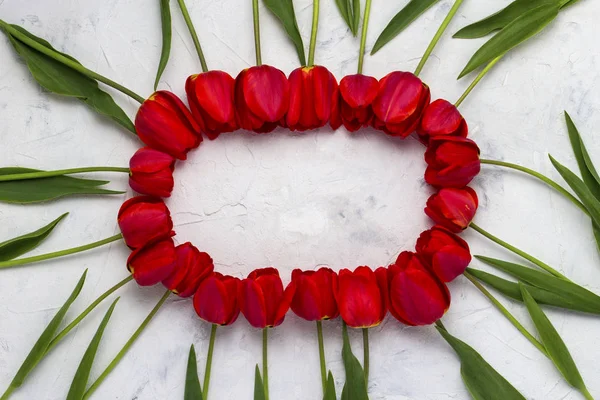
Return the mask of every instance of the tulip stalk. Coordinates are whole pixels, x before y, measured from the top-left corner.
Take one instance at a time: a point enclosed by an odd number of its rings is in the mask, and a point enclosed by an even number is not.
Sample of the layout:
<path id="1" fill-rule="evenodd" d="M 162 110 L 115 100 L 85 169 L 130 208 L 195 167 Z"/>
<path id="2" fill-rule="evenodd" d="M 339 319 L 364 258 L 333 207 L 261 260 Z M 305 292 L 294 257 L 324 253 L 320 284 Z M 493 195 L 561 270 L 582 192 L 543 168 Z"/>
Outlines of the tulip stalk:
<path id="1" fill-rule="evenodd" d="M 369 333 L 368 328 L 364 328 L 362 329 L 363 337 L 363 364 L 365 379 L 365 381 L 368 387 L 368 385 L 370 363 L 369 358 L 370 360 L 369 347 Z"/>
<path id="2" fill-rule="evenodd" d="M 482 70 L 457 101 L 454 106 L 459 107 L 467 97 L 477 85 L 485 76 L 502 58 L 505 55 L 503 54 L 493 60 Z"/>
<path id="3" fill-rule="evenodd" d="M 200 42 L 187 8 L 185 4 L 184 0 L 178 0 L 178 3 L 187 26 L 193 41 L 197 53 L 200 60 L 201 65 L 203 72 L 207 72 L 208 68 L 206 62 L 203 51 L 201 47 Z"/>
<path id="4" fill-rule="evenodd" d="M 258 66 L 262 65 L 260 34 L 259 8 L 258 0 L 253 0 L 252 6 L 253 10 L 253 21 L 254 33 L 255 47 L 256 65 Z"/>
<path id="5" fill-rule="evenodd" d="M 262 358 L 263 356 L 263 372 L 262 374 L 265 397 L 265 400 L 269 400 L 269 394 L 268 371 L 268 326 L 263 329 Z"/>
<path id="6" fill-rule="evenodd" d="M 318 29 L 319 16 L 320 0 L 313 0 L 313 11 L 312 24 L 310 44 L 309 46 L 308 65 L 310 67 L 314 65 L 314 58 L 315 54 L 316 44 Z"/>
<path id="7" fill-rule="evenodd" d="M 205 370 L 203 386 L 203 400 L 207 400 L 208 398 L 210 378 L 212 365 L 212 361 L 216 336 L 218 325 L 216 324 L 212 324 L 209 345 Z"/>
<path id="8" fill-rule="evenodd" d="M 463 0 L 456 0 L 456 1 L 450 10 L 448 14 L 442 23 L 425 52 L 418 65 L 416 69 L 414 74 L 418 77 L 432 53 L 437 44 L 446 30 L 449 24 L 456 14 L 463 2 Z"/>
<path id="9" fill-rule="evenodd" d="M 324 343 L 322 325 L 322 321 L 316 321 L 318 341 L 320 361 L 320 365 L 322 384 L 323 391 L 324 395 L 326 394 L 327 382 L 327 374 L 325 357 L 324 348 Z"/>
<path id="10" fill-rule="evenodd" d="M 11 260 L 0 262 L 0 269 L 18 266 L 66 256 L 82 252 L 102 246 L 113 242 L 122 239 L 123 237 L 121 233 L 120 233 L 108 238 L 85 245 L 50 253 L 30 257 Z"/>
<path id="11" fill-rule="evenodd" d="M 53 177 L 80 173 L 99 172 L 115 172 L 130 173 L 130 169 L 122 167 L 110 167 L 103 166 L 99 167 L 87 167 L 48 171 L 42 171 L 26 173 L 2 175 L 0 177 L 0 182 L 23 180 L 35 179 Z"/>
<path id="12" fill-rule="evenodd" d="M 13 37 L 30 47 L 43 54 L 68 67 L 92 79 L 94 79 L 107 85 L 127 95 L 140 103 L 144 103 L 145 99 L 131 90 L 95 72 L 88 69 L 77 62 L 61 54 L 57 51 L 48 47 L 24 34 L 3 21 L 0 19 L 0 28 L 3 29 Z"/>
<path id="13" fill-rule="evenodd" d="M 529 261 L 536 265 L 547 272 L 559 278 L 570 282 L 570 280 L 565 276 L 547 264 L 525 252 L 515 247 L 493 235 L 485 230 L 474 223 L 470 223 L 470 227 L 485 237 L 516 254 Z"/>
<path id="14" fill-rule="evenodd" d="M 366 0 L 362 29 L 358 65 L 358 74 L 362 74 L 364 61 L 366 43 L 368 28 L 369 21 L 370 17 L 371 7 L 372 0 Z"/>
<path id="15" fill-rule="evenodd" d="M 154 317 L 163 305 L 171 293 L 168 289 L 156 305 L 151 311 L 142 323 L 107 367 L 85 393 L 82 400 L 88 399 L 98 388 L 123 358 Z"/>

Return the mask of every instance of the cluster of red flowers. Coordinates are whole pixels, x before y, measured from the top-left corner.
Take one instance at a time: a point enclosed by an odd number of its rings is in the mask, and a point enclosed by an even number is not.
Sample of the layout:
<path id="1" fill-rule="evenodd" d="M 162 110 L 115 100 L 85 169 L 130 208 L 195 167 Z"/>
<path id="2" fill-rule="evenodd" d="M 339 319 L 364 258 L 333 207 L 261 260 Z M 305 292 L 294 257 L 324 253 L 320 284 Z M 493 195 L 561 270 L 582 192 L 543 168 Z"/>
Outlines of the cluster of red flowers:
<path id="1" fill-rule="evenodd" d="M 243 70 L 236 79 L 221 71 L 212 71 L 191 76 L 185 84 L 191 111 L 171 92 L 158 91 L 142 104 L 136 118 L 136 130 L 147 146 L 137 151 L 131 160 L 130 186 L 144 196 L 134 197 L 123 204 L 118 219 L 126 244 L 133 250 L 128 261 L 128 268 L 139 285 L 161 284 L 182 297 L 194 296 L 194 306 L 199 316 L 210 323 L 228 325 L 234 322 L 241 311 L 252 326 L 263 328 L 281 325 L 290 307 L 298 316 L 311 321 L 335 318 L 339 315 L 351 327 L 371 327 L 379 324 L 388 311 L 401 322 L 410 325 L 429 325 L 443 316 L 450 303 L 450 295 L 446 284 L 464 272 L 471 259 L 468 244 L 456 235 L 468 227 L 478 207 L 477 195 L 468 185 L 480 170 L 479 150 L 475 142 L 466 138 L 468 131 L 467 123 L 455 106 L 445 100 L 430 101 L 430 89 L 415 75 L 405 72 L 392 72 L 380 80 L 360 74 L 344 77 L 338 84 L 332 73 L 320 66 L 295 69 L 288 78 L 279 69 L 264 65 Z M 223 133 L 243 129 L 261 133 L 271 132 L 278 126 L 301 131 L 322 127 L 329 123 L 334 130 L 343 125 L 351 132 L 370 126 L 392 136 L 404 138 L 416 131 L 420 141 L 427 146 L 425 180 L 438 190 L 427 202 L 425 212 L 437 225 L 421 234 L 417 242 L 415 252 L 403 252 L 392 265 L 374 270 L 363 266 L 352 271 L 344 269 L 337 273 L 328 268 L 311 271 L 294 270 L 290 284 L 285 288 L 277 270 L 273 268 L 258 269 L 242 280 L 215 272 L 212 258 L 189 243 L 175 246 L 173 226 L 168 208 L 160 198 L 169 196 L 174 186 L 173 172 L 176 159 L 185 160 L 188 152 L 200 145 L 203 133 L 213 140 Z"/>

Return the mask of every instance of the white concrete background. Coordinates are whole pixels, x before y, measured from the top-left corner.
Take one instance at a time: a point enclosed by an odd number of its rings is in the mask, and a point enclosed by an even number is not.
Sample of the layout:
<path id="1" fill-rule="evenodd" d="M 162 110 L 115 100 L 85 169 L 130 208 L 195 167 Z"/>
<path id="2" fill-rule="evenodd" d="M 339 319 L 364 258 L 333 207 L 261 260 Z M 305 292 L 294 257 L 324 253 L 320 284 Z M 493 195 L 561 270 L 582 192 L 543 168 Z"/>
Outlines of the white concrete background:
<path id="1" fill-rule="evenodd" d="M 401 250 L 411 250 L 419 233 L 431 224 L 421 212 L 430 190 L 423 184 L 422 148 L 412 140 L 401 142 L 367 129 L 355 135 L 324 130 L 302 134 L 277 133 L 259 137 L 241 132 L 202 144 L 185 165 L 178 164 L 176 192 L 170 201 L 180 242 L 190 240 L 212 255 L 220 271 L 242 277 L 254 268 L 272 265 L 280 269 L 286 283 L 293 268 L 377 266 L 391 262 Z M 485 157 L 519 162 L 560 180 L 547 159 L 547 152 L 576 169 L 562 117 L 564 108 L 573 115 L 596 162 L 600 162 L 600 138 L 594 130 L 600 121 L 599 27 L 593 27 L 600 14 L 600 3 L 583 1 L 561 14 L 550 29 L 512 53 L 493 70 L 461 108 Z M 51 169 L 99 165 L 124 166 L 140 143 L 113 123 L 98 116 L 78 102 L 42 92 L 4 37 L 0 38 L 0 165 Z M 123 83 L 145 96 L 151 93 L 161 45 L 158 1 L 126 0 L 91 1 L 0 0 L 0 17 L 45 38 L 92 69 Z M 476 222 L 545 260 L 587 288 L 600 293 L 600 263 L 587 218 L 566 200 L 536 181 L 514 173 L 486 167 L 474 183 L 482 202 Z M 119 243 L 78 256 L 0 272 L 0 391 L 6 387 L 39 334 L 63 302 L 84 269 L 89 269 L 86 287 L 68 315 L 69 321 L 97 296 L 126 276 L 127 248 Z M 195 343 L 202 374 L 210 328 L 196 317 L 190 302 L 172 299 L 93 398 L 98 399 L 182 399 L 188 347 Z M 432 327 L 407 328 L 390 318 L 372 332 L 371 400 L 438 400 L 470 398 L 460 379 L 458 359 Z M 582 399 L 544 358 L 463 278 L 451 284 L 453 304 L 444 320 L 451 332 L 471 344 L 530 400 Z M 0 205 L 0 240 L 34 230 L 68 210 L 71 214 L 35 254 L 100 240 L 117 233 L 116 214 L 124 196 L 73 198 L 32 206 Z M 187 1 L 210 66 L 234 74 L 252 64 L 254 58 L 250 1 Z M 321 397 L 314 326 L 291 315 L 270 337 L 271 399 L 315 399 Z M 217 340 L 210 399 L 251 399 L 254 364 L 260 361 L 260 334 L 241 319 L 233 328 L 221 330 Z M 78 363 L 108 304 L 104 304 L 43 361 L 14 399 L 64 399 Z M 380 78 L 392 70 L 412 70 L 452 3 L 447 0 L 437 6 L 374 57 L 366 57 L 365 72 Z M 161 287 L 140 289 L 131 283 L 118 293 L 122 297 L 104 337 L 92 376 L 100 373 L 164 291 Z M 600 397 L 597 337 L 600 333 L 600 321 L 595 317 L 548 309 L 548 314 L 571 350 L 592 393 Z M 456 82 L 456 75 L 482 41 L 453 40 L 445 35 L 422 74 L 436 98 L 457 99 L 471 78 Z M 350 36 L 332 1 L 324 1 L 316 59 L 339 78 L 356 70 L 358 40 Z M 176 5 L 173 1 L 173 55 L 159 86 L 183 96 L 185 77 L 200 70 L 193 46 Z M 273 18 L 262 9 L 263 60 L 288 72 L 297 67 L 297 56 Z M 508 4 L 507 0 L 466 1 L 450 28 L 451 32 Z M 340 321 L 326 324 L 326 353 L 340 391 L 344 379 L 340 353 Z M 369 49 L 386 22 L 407 2 L 374 1 L 368 44 Z M 471 232 L 465 234 L 474 252 L 516 261 L 513 256 Z M 310 34 L 311 0 L 294 1 L 305 44 Z M 133 118 L 138 104 L 113 90 L 114 97 Z M 527 326 L 531 324 L 522 305 L 503 301 Z M 106 174 L 115 189 L 126 189 L 126 177 Z M 351 333 L 357 355 L 361 353 L 359 332 Z"/>

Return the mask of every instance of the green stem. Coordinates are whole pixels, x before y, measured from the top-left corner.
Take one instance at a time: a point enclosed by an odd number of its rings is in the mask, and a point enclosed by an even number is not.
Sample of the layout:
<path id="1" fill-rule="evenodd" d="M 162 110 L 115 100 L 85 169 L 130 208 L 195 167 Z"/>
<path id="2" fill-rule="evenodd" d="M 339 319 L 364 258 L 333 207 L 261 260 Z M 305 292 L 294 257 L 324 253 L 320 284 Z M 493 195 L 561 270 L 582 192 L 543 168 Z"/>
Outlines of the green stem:
<path id="1" fill-rule="evenodd" d="M 130 173 L 130 168 L 114 167 L 83 167 L 81 168 L 77 168 L 49 171 L 44 171 L 27 173 L 3 175 L 0 176 L 0 182 L 8 181 L 25 180 L 43 178 L 59 176 L 79 173 L 96 172 L 117 172 Z"/>
<path id="2" fill-rule="evenodd" d="M 530 175 L 542 181 L 557 191 L 569 200 L 578 207 L 589 216 L 589 212 L 583 204 L 579 200 L 560 185 L 554 181 L 547 177 L 537 172 L 525 167 L 519 165 L 501 161 L 491 160 L 485 159 L 481 159 L 481 164 L 486 164 L 500 166 L 520 171 Z"/>
<path id="3" fill-rule="evenodd" d="M 201 65 L 203 72 L 207 72 L 208 68 L 206 62 L 200 43 L 198 36 L 186 6 L 184 0 L 177 0 L 189 31 L 192 37 Z"/>
<path id="4" fill-rule="evenodd" d="M 439 28 L 425 52 L 418 65 L 415 71 L 415 75 L 418 76 L 421 72 L 437 44 L 453 18 L 462 4 L 463 0 L 456 0 L 456 1 L 446 17 Z"/>
<path id="5" fill-rule="evenodd" d="M 268 328 L 263 328 L 263 347 L 262 351 L 263 361 L 263 383 L 265 395 L 265 400 L 269 400 L 269 394 L 268 371 Z"/>
<path id="6" fill-rule="evenodd" d="M 122 233 L 118 234 L 102 240 L 85 245 L 64 250 L 59 251 L 26 258 L 17 259 L 0 262 L 0 269 L 23 265 L 60 257 L 82 252 L 88 250 L 122 239 Z"/>
<path id="7" fill-rule="evenodd" d="M 368 26 L 370 17 L 371 5 L 372 0 L 366 0 L 362 29 L 362 33 L 359 53 L 358 68 L 358 74 L 362 74 L 365 53 L 365 49 L 367 36 Z"/>
<path id="8" fill-rule="evenodd" d="M 316 45 L 317 36 L 318 28 L 319 14 L 320 0 L 313 0 L 313 16 L 312 23 L 311 36 L 309 50 L 308 62 L 308 66 L 314 66 L 314 60 Z"/>
<path id="9" fill-rule="evenodd" d="M 486 231 L 474 223 L 471 223 L 469 226 L 479 233 L 484 236 L 503 247 L 511 251 L 538 266 L 546 271 L 551 274 L 566 281 L 570 281 L 568 278 L 556 270 L 540 260 L 517 248 L 511 245 Z"/>
<path id="10" fill-rule="evenodd" d="M 527 330 L 499 301 L 473 276 L 467 272 L 463 272 L 464 276 L 488 298 L 492 303 L 512 324 L 521 334 L 543 354 L 547 357 L 549 357 L 545 348 L 543 344 L 541 343 L 532 335 Z"/>
<path id="11" fill-rule="evenodd" d="M 8 400 L 16 388 L 17 387 L 11 386 L 9 386 L 0 399 L 1 400 Z"/>
<path id="12" fill-rule="evenodd" d="M 593 396 L 591 394 L 588 390 L 587 388 L 582 388 L 584 389 L 580 389 L 581 393 L 582 393 L 586 400 L 594 400 Z"/>
<path id="13" fill-rule="evenodd" d="M 46 353 L 47 353 L 54 347 L 73 329 L 92 311 L 104 300 L 109 296 L 127 283 L 133 280 L 133 276 L 130 275 L 112 287 L 104 293 L 99 297 L 92 303 L 76 318 L 66 327 L 49 343 Z"/>
<path id="14" fill-rule="evenodd" d="M 205 372 L 204 376 L 203 393 L 203 400 L 207 400 L 208 398 L 210 378 L 211 373 L 212 361 L 217 330 L 218 325 L 212 324 L 211 332 L 208 351 Z"/>
<path id="15" fill-rule="evenodd" d="M 370 358 L 369 353 L 369 333 L 368 328 L 364 328 L 362 329 L 363 337 L 363 360 L 364 368 L 365 380 L 368 386 L 369 372 L 369 367 L 370 363 L 369 358 Z"/>
<path id="16" fill-rule="evenodd" d="M 82 400 L 88 399 L 98 388 L 112 371 L 118 364 L 138 338 L 165 302 L 172 291 L 167 290 L 163 296 L 138 328 L 116 356 L 98 378 L 90 387 L 86 392 Z"/>
<path id="17" fill-rule="evenodd" d="M 492 68 L 504 55 L 504 54 L 491 61 L 478 75 L 475 79 L 469 86 L 463 94 L 457 101 L 454 105 L 458 108 L 471 92 L 483 78 Z"/>
<path id="18" fill-rule="evenodd" d="M 320 361 L 320 366 L 323 392 L 325 396 L 327 385 L 327 374 L 325 356 L 324 349 L 324 345 L 322 325 L 322 321 L 317 321 L 316 320 L 319 351 Z"/>
<path id="19" fill-rule="evenodd" d="M 0 20 L 0 26 L 8 32 L 12 36 L 28 46 L 51 58 L 72 69 L 83 74 L 83 75 L 101 82 L 129 96 L 140 103 L 144 103 L 145 99 L 129 89 L 97 73 L 86 68 L 77 62 L 42 44 L 22 33 L 3 21 Z"/>
<path id="20" fill-rule="evenodd" d="M 258 0 L 253 0 L 253 17 L 254 35 L 255 45 L 256 65 L 258 66 L 262 65 L 260 34 L 259 8 Z"/>

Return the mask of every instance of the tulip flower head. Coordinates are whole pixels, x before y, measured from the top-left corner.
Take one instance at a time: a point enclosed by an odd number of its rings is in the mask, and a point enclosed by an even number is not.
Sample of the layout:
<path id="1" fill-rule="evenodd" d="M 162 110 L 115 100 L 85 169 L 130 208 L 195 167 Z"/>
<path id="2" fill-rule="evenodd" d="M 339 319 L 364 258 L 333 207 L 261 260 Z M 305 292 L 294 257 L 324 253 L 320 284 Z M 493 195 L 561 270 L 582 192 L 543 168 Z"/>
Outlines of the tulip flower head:
<path id="1" fill-rule="evenodd" d="M 217 272 L 213 272 L 205 279 L 200 284 L 194 296 L 194 307 L 198 316 L 209 323 L 216 324 L 223 326 L 233 324 L 236 320 L 240 312 L 237 297 L 240 279 L 230 276 L 225 276 Z"/>
<path id="2" fill-rule="evenodd" d="M 416 247 L 417 254 L 442 282 L 450 282 L 463 273 L 471 262 L 471 255 L 468 243 L 459 237 L 451 231 L 441 226 L 435 226 L 431 229 L 423 232 L 417 240 Z"/>
<path id="3" fill-rule="evenodd" d="M 161 282 L 171 275 L 175 270 L 177 262 L 177 257 L 173 240 L 169 237 L 160 238 L 148 243 L 144 246 L 133 251 L 130 255 L 127 261 L 128 270 L 130 271 L 135 281 L 141 286 L 151 286 Z"/>
<path id="4" fill-rule="evenodd" d="M 173 170 L 174 170 L 175 158 L 163 152 L 146 147 L 138 150 L 130 160 L 130 173 L 129 184 L 132 189 L 141 194 L 159 197 L 169 197 L 174 187 Z"/>
<path id="5" fill-rule="evenodd" d="M 481 165 L 479 155 L 480 152 L 478 146 L 472 140 L 460 137 L 438 137 L 430 137 L 428 148 L 425 154 L 425 160 L 428 165 L 425 174 L 425 179 L 427 183 L 435 187 L 448 187 L 461 188 L 469 184 L 472 180 L 480 171 Z"/>
<path id="6" fill-rule="evenodd" d="M 426 107 L 419 124 L 418 133 L 420 138 L 424 143 L 428 143 L 430 137 L 447 136 L 453 136 L 466 138 L 468 134 L 468 127 L 467 123 L 455 105 L 443 99 L 438 99 Z"/>
<path id="7" fill-rule="evenodd" d="M 371 124 L 373 117 L 372 103 L 377 96 L 379 88 L 379 82 L 375 78 L 360 74 L 345 76 L 340 82 L 339 88 L 340 92 L 340 112 L 341 120 L 344 126 L 348 131 L 353 132 L 358 130 L 362 127 L 366 127 Z"/>
<path id="8" fill-rule="evenodd" d="M 188 242 L 176 247 L 176 251 L 177 261 L 175 270 L 170 276 L 163 281 L 163 285 L 173 292 L 181 297 L 189 297 L 193 295 L 202 281 L 206 278 L 213 272 L 214 268 L 213 260 L 207 253 L 201 252 L 194 246 Z"/>
<path id="9" fill-rule="evenodd" d="M 468 187 L 463 189 L 447 188 L 441 189 L 438 193 L 434 194 L 428 199 L 425 212 L 435 223 L 444 227 L 454 233 L 459 233 L 468 227 L 472 221 L 476 213 L 478 206 L 478 198 L 476 192 L 472 189 Z"/>
<path id="10" fill-rule="evenodd" d="M 334 286 L 337 281 L 337 274 L 329 268 L 321 268 L 316 271 L 302 271 L 296 268 L 292 273 L 292 280 L 290 284 L 293 288 L 294 296 L 291 303 L 291 308 L 294 313 L 305 320 L 312 321 L 317 321 L 336 318 L 339 313 L 333 290 Z"/>
<path id="11" fill-rule="evenodd" d="M 158 198 L 149 196 L 137 196 L 128 200 L 122 205 L 118 214 L 118 223 L 125 242 L 130 248 L 135 249 L 143 246 L 147 243 L 161 237 L 172 235 L 173 223 L 170 215 L 170 211 L 162 200 Z"/>

